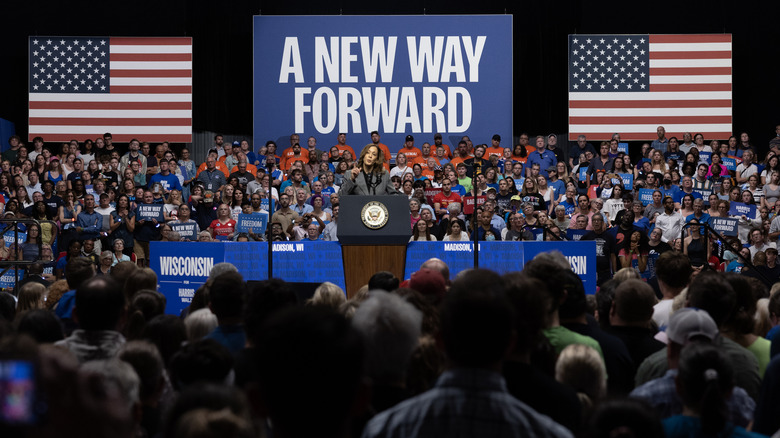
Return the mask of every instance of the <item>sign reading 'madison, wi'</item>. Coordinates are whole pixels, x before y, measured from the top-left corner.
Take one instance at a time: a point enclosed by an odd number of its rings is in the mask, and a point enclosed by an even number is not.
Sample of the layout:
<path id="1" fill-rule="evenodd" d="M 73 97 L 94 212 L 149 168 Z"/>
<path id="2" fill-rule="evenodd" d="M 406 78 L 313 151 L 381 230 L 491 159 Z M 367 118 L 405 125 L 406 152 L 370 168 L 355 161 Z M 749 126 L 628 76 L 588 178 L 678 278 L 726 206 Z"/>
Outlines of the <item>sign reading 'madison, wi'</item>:
<path id="1" fill-rule="evenodd" d="M 418 145 L 425 141 L 433 142 L 433 133 L 442 133 L 446 143 L 468 134 L 474 142 L 488 143 L 494 133 L 510 140 L 512 133 L 512 17 L 508 15 L 489 16 L 256 16 L 254 24 L 254 134 L 257 139 L 273 139 L 293 132 L 318 137 L 318 144 L 323 147 L 334 141 L 337 133 L 362 134 L 359 138 L 347 137 L 356 145 L 368 143 L 370 131 L 378 130 L 383 140 L 394 152 L 403 144 L 406 134 L 421 134 Z"/>

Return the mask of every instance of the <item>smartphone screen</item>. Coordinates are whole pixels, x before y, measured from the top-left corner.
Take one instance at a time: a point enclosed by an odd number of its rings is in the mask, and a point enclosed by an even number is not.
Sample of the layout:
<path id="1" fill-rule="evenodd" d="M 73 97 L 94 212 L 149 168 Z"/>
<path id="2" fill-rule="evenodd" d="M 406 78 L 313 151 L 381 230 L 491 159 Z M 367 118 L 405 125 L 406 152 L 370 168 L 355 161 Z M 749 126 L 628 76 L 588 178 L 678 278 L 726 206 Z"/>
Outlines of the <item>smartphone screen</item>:
<path id="1" fill-rule="evenodd" d="M 35 377 L 32 363 L 24 361 L 0 361 L 0 421 L 9 424 L 29 424 L 35 421 L 34 405 L 35 401 Z"/>

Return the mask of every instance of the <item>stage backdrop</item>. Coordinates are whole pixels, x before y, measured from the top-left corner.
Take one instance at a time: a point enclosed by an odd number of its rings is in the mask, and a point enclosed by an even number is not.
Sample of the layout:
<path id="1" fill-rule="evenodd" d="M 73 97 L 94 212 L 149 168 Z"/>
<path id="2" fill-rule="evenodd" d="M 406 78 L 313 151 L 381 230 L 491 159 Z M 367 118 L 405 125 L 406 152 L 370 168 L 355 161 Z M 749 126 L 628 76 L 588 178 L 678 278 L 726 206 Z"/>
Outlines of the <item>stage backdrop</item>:
<path id="1" fill-rule="evenodd" d="M 512 15 L 455 16 L 254 16 L 254 135 L 256 139 L 279 139 L 294 132 L 301 135 L 301 144 L 305 147 L 306 137 L 315 136 L 321 149 L 334 145 L 338 133 L 347 133 L 347 143 L 358 153 L 370 140 L 370 131 L 378 130 L 382 141 L 394 153 L 401 147 L 407 134 L 414 135 L 417 148 L 425 141 L 433 143 L 433 133 L 442 133 L 445 143 L 454 148 L 462 135 L 469 135 L 474 143 L 489 143 L 493 134 L 500 134 L 504 145 L 512 145 Z M 290 145 L 286 142 L 279 145 L 281 151 Z"/>

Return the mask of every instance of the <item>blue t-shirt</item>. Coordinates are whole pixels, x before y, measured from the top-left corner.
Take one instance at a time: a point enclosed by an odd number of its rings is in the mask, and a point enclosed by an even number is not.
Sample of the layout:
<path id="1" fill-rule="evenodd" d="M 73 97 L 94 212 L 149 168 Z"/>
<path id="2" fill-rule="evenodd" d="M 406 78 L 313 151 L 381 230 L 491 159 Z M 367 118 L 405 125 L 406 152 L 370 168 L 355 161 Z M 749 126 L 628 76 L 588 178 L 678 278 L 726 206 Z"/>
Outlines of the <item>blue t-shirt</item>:
<path id="1" fill-rule="evenodd" d="M 677 203 L 682 203 L 682 198 L 686 195 L 688 195 L 688 193 L 683 192 L 685 191 L 680 190 L 675 194 L 674 198 L 674 202 Z M 694 198 L 695 199 L 703 199 L 702 195 L 699 193 L 695 191 L 694 191 L 689 194 Z"/>
<path id="2" fill-rule="evenodd" d="M 561 180 L 559 179 L 554 182 L 550 182 L 548 185 L 549 187 L 554 189 L 555 199 L 557 199 L 565 193 L 566 188 L 565 183 Z"/>
<path id="3" fill-rule="evenodd" d="M 179 181 L 178 177 L 172 174 L 165 175 L 165 176 L 160 173 L 154 175 L 150 178 L 148 186 L 151 187 L 158 182 L 162 185 L 163 189 L 167 191 L 173 190 L 177 190 L 181 191 L 182 187 Z"/>
<path id="4" fill-rule="evenodd" d="M 577 206 L 576 203 L 576 199 L 573 203 L 569 203 L 565 198 L 558 204 L 564 206 L 566 210 L 565 209 L 566 214 L 570 216 L 574 213 Z"/>
<path id="5" fill-rule="evenodd" d="M 658 189 L 663 195 L 663 197 L 669 196 L 673 198 L 673 199 L 676 197 L 677 193 L 681 191 L 678 185 L 672 185 L 671 184 L 670 189 L 667 189 L 662 186 Z"/>
<path id="6" fill-rule="evenodd" d="M 553 153 L 547 149 L 543 151 L 535 151 L 528 155 L 526 163 L 526 167 L 531 166 L 537 162 L 540 166 L 540 170 L 539 174 L 548 179 L 547 169 L 556 165 L 557 163 L 557 159 Z"/>

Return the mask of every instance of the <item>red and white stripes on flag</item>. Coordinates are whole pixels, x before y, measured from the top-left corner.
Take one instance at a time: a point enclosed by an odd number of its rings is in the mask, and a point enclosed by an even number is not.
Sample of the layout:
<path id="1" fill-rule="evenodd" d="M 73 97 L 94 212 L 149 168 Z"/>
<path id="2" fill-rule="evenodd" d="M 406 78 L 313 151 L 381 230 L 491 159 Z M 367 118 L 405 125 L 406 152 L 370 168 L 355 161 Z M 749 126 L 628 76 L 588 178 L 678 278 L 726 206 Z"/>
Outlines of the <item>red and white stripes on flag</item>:
<path id="1" fill-rule="evenodd" d="M 607 140 L 615 133 L 620 133 L 622 140 L 654 140 L 657 126 L 665 126 L 667 137 L 675 135 L 680 139 L 683 132 L 702 133 L 707 140 L 714 139 L 724 140 L 732 135 L 732 38 L 730 34 L 720 35 L 569 35 L 569 140 L 576 140 L 580 133 L 593 140 Z"/>
<path id="2" fill-rule="evenodd" d="M 30 37 L 29 139 L 40 135 L 48 142 L 93 139 L 107 132 L 112 133 L 114 141 L 125 142 L 135 138 L 145 141 L 192 142 L 192 38 L 64 37 Z"/>

